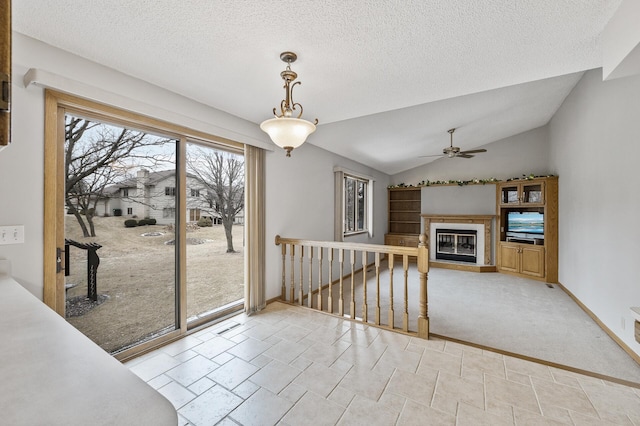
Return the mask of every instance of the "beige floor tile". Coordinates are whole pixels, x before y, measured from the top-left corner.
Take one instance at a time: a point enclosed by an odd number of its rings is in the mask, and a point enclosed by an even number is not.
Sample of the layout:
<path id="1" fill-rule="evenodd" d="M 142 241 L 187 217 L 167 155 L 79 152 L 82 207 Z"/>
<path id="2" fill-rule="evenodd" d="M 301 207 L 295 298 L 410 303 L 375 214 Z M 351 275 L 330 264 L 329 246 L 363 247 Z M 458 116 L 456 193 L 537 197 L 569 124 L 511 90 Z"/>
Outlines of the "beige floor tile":
<path id="1" fill-rule="evenodd" d="M 207 375 L 208 378 L 214 381 L 228 390 L 232 390 L 243 382 L 259 370 L 260 369 L 252 364 L 238 358 L 234 358 L 234 359 L 221 366 Z"/>
<path id="2" fill-rule="evenodd" d="M 294 342 L 298 342 L 303 339 L 308 335 L 312 333 L 312 331 L 306 328 L 300 327 L 296 325 L 290 325 L 276 332 L 275 336 L 279 338 Z"/>
<path id="3" fill-rule="evenodd" d="M 167 384 L 172 381 L 172 379 L 166 375 L 162 374 L 162 375 L 158 376 L 153 379 L 149 380 L 147 383 L 155 389 L 157 389 Z"/>
<path id="4" fill-rule="evenodd" d="M 187 387 L 216 369 L 220 366 L 219 365 L 208 359 L 202 356 L 198 355 L 168 371 L 165 374 L 170 377 L 175 381 L 186 387 Z"/>
<path id="5" fill-rule="evenodd" d="M 343 407 L 347 407 L 355 397 L 355 393 L 349 390 L 339 386 L 338 385 L 331 393 L 328 397 L 328 399 L 334 402 Z"/>
<path id="6" fill-rule="evenodd" d="M 471 382 L 460 377 L 446 373 L 440 372 L 437 378 L 437 382 L 435 386 L 435 393 L 462 403 L 463 402 L 474 406 L 484 410 L 485 404 L 484 387 L 481 383 Z"/>
<path id="7" fill-rule="evenodd" d="M 398 415 L 389 411 L 385 406 L 381 404 L 364 397 L 357 395 L 353 400 L 340 420 L 338 425 L 350 426 L 354 425 L 381 426 L 390 426 L 395 424 L 398 417 Z"/>
<path id="8" fill-rule="evenodd" d="M 271 347 L 268 343 L 258 340 L 251 338 L 249 338 L 229 349 L 227 352 L 242 359 L 246 361 L 250 361 Z"/>
<path id="9" fill-rule="evenodd" d="M 320 364 L 315 363 L 310 366 L 297 377 L 296 378 L 293 383 L 297 384 L 325 398 L 327 397 L 344 377 L 346 373 L 341 373 Z"/>
<path id="10" fill-rule="evenodd" d="M 307 389 L 295 383 L 291 383 L 281 391 L 278 395 L 281 397 L 286 399 L 291 402 L 295 404 L 307 391 Z"/>
<path id="11" fill-rule="evenodd" d="M 515 420 L 517 425 L 538 426 L 536 425 L 545 426 L 552 426 L 571 425 L 573 424 L 569 418 L 564 421 L 543 416 L 540 414 L 517 408 L 514 411 Z"/>
<path id="12" fill-rule="evenodd" d="M 431 403 L 431 407 L 440 411 L 456 416 L 457 414 L 459 402 L 455 399 L 451 397 L 436 393 L 433 396 Z"/>
<path id="13" fill-rule="evenodd" d="M 590 416 L 597 417 L 597 413 L 585 392 L 580 389 L 578 389 L 553 382 L 540 379 L 533 377 L 532 381 L 541 406 L 544 414 L 545 406 L 554 406 L 563 408 Z"/>
<path id="14" fill-rule="evenodd" d="M 228 415 L 229 417 L 244 426 L 262 426 L 275 425 L 293 405 L 291 402 L 272 393 L 265 389 L 260 389 Z"/>
<path id="15" fill-rule="evenodd" d="M 312 424 L 318 426 L 331 426 L 336 424 L 344 412 L 345 408 L 312 392 L 307 392 L 283 418 L 283 422 L 292 425 L 299 425 Z"/>
<path id="16" fill-rule="evenodd" d="M 384 406 L 390 411 L 394 413 L 399 414 L 402 410 L 407 400 L 405 397 L 393 393 L 387 392 L 383 392 L 383 393 L 377 402 Z"/>
<path id="17" fill-rule="evenodd" d="M 540 413 L 540 408 L 533 387 L 506 380 L 490 375 L 485 376 L 486 397 L 488 401 L 498 401 L 515 407 L 519 407 L 528 411 Z"/>
<path id="18" fill-rule="evenodd" d="M 280 361 L 287 364 L 295 359 L 309 348 L 310 345 L 281 339 L 280 341 L 269 348 L 263 354 L 269 357 Z"/>
<path id="19" fill-rule="evenodd" d="M 275 394 L 277 394 L 293 381 L 301 372 L 300 370 L 278 361 L 274 360 L 254 374 L 250 379 L 254 383 L 269 390 Z"/>
<path id="20" fill-rule="evenodd" d="M 458 408 L 457 421 L 456 425 L 459 426 L 511 426 L 516 424 L 513 419 L 497 415 L 467 404 L 461 403 Z"/>
<path id="21" fill-rule="evenodd" d="M 369 347 L 378 336 L 379 330 L 373 327 L 369 327 L 364 330 L 353 328 L 347 332 L 342 335 L 340 339 L 348 342 L 353 345 L 357 345 L 365 347 Z"/>
<path id="22" fill-rule="evenodd" d="M 299 355 L 311 361 L 329 366 L 335 362 L 350 346 L 349 342 L 337 341 L 333 344 L 329 344 L 318 342 L 309 347 L 306 351 Z"/>
<path id="23" fill-rule="evenodd" d="M 340 355 L 339 359 L 355 366 L 371 369 L 378 361 L 386 349 L 387 345 L 372 345 L 369 347 L 365 347 L 357 345 L 351 345 Z"/>
<path id="24" fill-rule="evenodd" d="M 207 390 L 213 387 L 216 383 L 206 377 L 205 376 L 188 387 L 189 391 L 190 391 L 196 395 L 199 395 L 203 393 Z"/>
<path id="25" fill-rule="evenodd" d="M 389 379 L 374 372 L 366 368 L 355 366 L 347 374 L 338 385 L 353 392 L 356 394 L 363 396 L 371 400 L 377 401 L 388 383 Z"/>
<path id="26" fill-rule="evenodd" d="M 201 395 L 194 399 L 179 410 L 179 413 L 190 422 L 193 426 L 210 425 L 215 424 L 221 420 L 244 401 L 235 395 L 219 386 L 215 386 Z"/>
<path id="27" fill-rule="evenodd" d="M 530 376 L 513 371 L 509 370 L 506 371 L 507 380 L 528 386 L 531 386 L 531 380 Z"/>
<path id="28" fill-rule="evenodd" d="M 247 399 L 261 387 L 253 383 L 249 380 L 246 381 L 237 386 L 233 389 L 233 393 L 243 399 Z"/>
<path id="29" fill-rule="evenodd" d="M 481 371 L 502 378 L 506 378 L 505 363 L 503 359 L 483 356 L 481 351 L 478 353 L 465 351 L 462 359 L 463 370 L 467 369 Z"/>
<path id="30" fill-rule="evenodd" d="M 435 351 L 428 349 L 423 353 L 417 372 L 419 374 L 430 374 L 431 371 L 441 371 L 460 376 L 462 368 L 462 356 L 443 352 Z"/>
<path id="31" fill-rule="evenodd" d="M 303 371 L 313 364 L 313 362 L 305 358 L 299 356 L 288 364 L 292 365 L 291 366 Z"/>
<path id="32" fill-rule="evenodd" d="M 550 369 L 546 365 L 531 362 L 520 359 L 506 356 L 504 359 L 507 371 L 511 371 L 525 375 L 536 377 L 551 381 L 554 379 Z"/>
<path id="33" fill-rule="evenodd" d="M 249 337 L 259 340 L 265 340 L 277 333 L 281 329 L 277 325 L 263 324 L 259 324 L 243 332 L 243 334 Z"/>
<path id="34" fill-rule="evenodd" d="M 134 365 L 130 370 L 140 377 L 143 380 L 147 381 L 152 379 L 181 364 L 180 362 L 163 352 L 157 352 L 156 355 Z"/>
<path id="35" fill-rule="evenodd" d="M 433 339 L 428 340 L 416 337 L 412 337 L 410 344 L 426 348 L 435 351 L 444 352 L 446 343 L 447 342 L 443 340 Z"/>
<path id="36" fill-rule="evenodd" d="M 381 374 L 389 376 L 392 374 L 394 369 L 401 369 L 413 373 L 415 373 L 421 360 L 421 355 L 419 354 L 392 347 L 388 347 L 376 364 L 373 370 Z"/>
<path id="37" fill-rule="evenodd" d="M 604 384 L 600 385 L 593 383 L 583 383 L 582 386 L 588 398 L 598 412 L 614 412 L 628 414 L 632 414 L 636 416 L 640 416 L 640 398 L 631 388 L 625 387 L 615 387 Z"/>
<path id="38" fill-rule="evenodd" d="M 192 348 L 192 350 L 205 357 L 211 359 L 223 353 L 237 344 L 225 338 L 218 336 Z"/>
<path id="39" fill-rule="evenodd" d="M 413 338 L 409 336 L 394 332 L 385 330 L 379 330 L 379 333 L 376 339 L 377 343 L 382 343 L 391 347 L 402 350 L 406 350 Z"/>
<path id="40" fill-rule="evenodd" d="M 186 351 L 190 349 L 203 343 L 205 340 L 198 338 L 192 335 L 183 338 L 177 341 L 165 346 L 161 348 L 161 351 L 169 355 L 174 357 L 178 354 Z"/>
<path id="41" fill-rule="evenodd" d="M 455 415 L 448 414 L 444 412 L 422 405 L 412 401 L 407 401 L 397 423 L 398 426 L 414 426 L 437 425 L 445 426 L 449 425 L 454 426 L 456 423 L 456 419 Z"/>
<path id="42" fill-rule="evenodd" d="M 409 399 L 416 401 L 424 405 L 429 405 L 436 387 L 437 375 L 430 376 L 413 374 L 402 370 L 396 370 L 389 382 L 384 392 L 389 393 L 397 394 Z"/>

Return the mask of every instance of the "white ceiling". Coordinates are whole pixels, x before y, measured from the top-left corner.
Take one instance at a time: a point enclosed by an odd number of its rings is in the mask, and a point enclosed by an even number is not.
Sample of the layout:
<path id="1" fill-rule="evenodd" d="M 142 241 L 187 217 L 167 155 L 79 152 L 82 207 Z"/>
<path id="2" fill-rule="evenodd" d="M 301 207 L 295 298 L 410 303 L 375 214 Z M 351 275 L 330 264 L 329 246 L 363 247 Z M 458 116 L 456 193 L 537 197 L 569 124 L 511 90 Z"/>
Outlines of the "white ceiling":
<path id="1" fill-rule="evenodd" d="M 546 124 L 580 77 L 582 71 L 602 66 L 600 34 L 622 0 L 327 0 L 323 1 L 233 0 L 13 0 L 13 30 L 256 123 L 266 120 L 285 94 L 279 74 L 285 68 L 278 55 L 287 49 L 298 53 L 298 61 L 291 66 L 303 84 L 295 89 L 294 99 L 304 105 L 304 119 L 319 119 L 320 125 L 308 142 L 392 174 L 432 161 L 438 157 L 417 158 L 421 155 L 438 154 L 449 142 L 448 128 L 457 127 L 453 143 L 467 150 Z M 481 155 L 469 160 L 481 162 Z"/>

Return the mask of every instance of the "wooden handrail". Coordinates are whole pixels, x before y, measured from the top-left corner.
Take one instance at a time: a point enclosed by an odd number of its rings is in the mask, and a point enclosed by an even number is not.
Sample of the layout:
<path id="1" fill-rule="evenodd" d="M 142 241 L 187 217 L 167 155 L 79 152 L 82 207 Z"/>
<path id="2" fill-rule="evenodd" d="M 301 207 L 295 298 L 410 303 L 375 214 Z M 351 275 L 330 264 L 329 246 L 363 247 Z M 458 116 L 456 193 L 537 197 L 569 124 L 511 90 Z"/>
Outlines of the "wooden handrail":
<path id="1" fill-rule="evenodd" d="M 337 286 L 337 316 L 347 316 L 352 319 L 394 329 L 396 322 L 394 318 L 396 311 L 401 315 L 401 330 L 407 333 L 414 333 L 423 338 L 428 338 L 429 328 L 427 286 L 427 278 L 429 265 L 427 243 L 427 236 L 423 234 L 418 247 L 408 247 L 300 239 L 275 237 L 275 244 L 282 247 L 281 277 L 282 281 L 281 296 L 283 300 L 292 303 L 305 304 L 309 307 L 334 314 L 334 292 Z M 399 259 L 402 271 L 395 276 L 403 279 L 402 291 L 398 293 L 402 300 L 402 305 L 394 305 L 394 265 Z M 419 278 L 419 294 L 409 293 L 410 275 L 410 260 L 414 257 L 417 261 L 417 267 Z M 386 258 L 389 272 L 388 297 L 381 298 L 381 288 L 388 288 L 380 285 L 381 261 Z M 409 306 L 418 305 L 417 327 L 410 327 Z M 386 325 L 381 317 L 381 308 L 385 305 L 389 306 Z M 369 284 L 367 270 L 370 266 L 375 268 L 375 276 Z M 362 286 L 362 300 L 356 300 L 356 288 Z M 369 298 L 368 286 L 373 287 L 375 294 L 375 300 Z M 327 280 L 323 282 L 323 272 L 325 268 L 329 271 Z M 370 304 L 374 313 L 370 322 L 369 308 Z M 362 273 L 362 280 L 356 280 L 355 275 Z M 349 269 L 345 275 L 345 268 Z M 361 316 L 357 317 L 359 311 Z"/>

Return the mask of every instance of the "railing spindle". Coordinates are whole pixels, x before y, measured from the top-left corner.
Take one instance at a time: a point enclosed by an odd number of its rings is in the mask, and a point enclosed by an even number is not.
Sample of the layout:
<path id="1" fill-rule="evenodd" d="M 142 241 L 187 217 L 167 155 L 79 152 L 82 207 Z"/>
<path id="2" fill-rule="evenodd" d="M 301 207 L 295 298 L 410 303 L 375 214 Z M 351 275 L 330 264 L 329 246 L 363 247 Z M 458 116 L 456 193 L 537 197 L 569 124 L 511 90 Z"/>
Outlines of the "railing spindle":
<path id="1" fill-rule="evenodd" d="M 332 293 L 333 271 L 333 267 L 334 253 L 333 248 L 328 248 L 329 275 L 329 279 L 328 296 L 327 308 L 329 313 L 333 313 L 333 300 Z"/>
<path id="2" fill-rule="evenodd" d="M 292 244 L 290 244 L 291 249 L 290 254 L 291 258 L 290 285 L 290 302 L 293 303 L 295 302 L 295 262 L 294 264 L 295 256 L 295 246 L 292 242 Z"/>
<path id="3" fill-rule="evenodd" d="M 339 301 L 338 312 L 340 316 L 344 316 L 344 304 L 343 283 L 344 261 L 344 249 L 340 248 L 338 253 L 339 253 L 340 276 L 339 281 Z"/>
<path id="4" fill-rule="evenodd" d="M 303 272 L 303 268 L 304 250 L 305 246 L 300 246 L 300 259 L 299 257 L 300 271 L 299 292 L 299 305 L 303 306 L 303 279 L 304 281 Z"/>
<path id="5" fill-rule="evenodd" d="M 319 269 L 318 276 L 318 290 L 317 309 L 321 311 L 323 310 L 323 301 L 322 297 L 323 283 L 322 277 L 323 261 L 323 250 L 320 246 L 318 249 L 318 271 Z"/>
<path id="6" fill-rule="evenodd" d="M 394 311 L 393 288 L 393 280 L 394 258 L 394 254 L 390 253 L 388 258 L 389 278 L 389 299 L 388 324 L 389 328 L 394 329 Z"/>
<path id="7" fill-rule="evenodd" d="M 376 252 L 375 255 L 375 259 L 376 281 L 376 305 L 375 324 L 380 325 L 381 318 L 380 317 L 381 312 L 380 311 L 380 253 Z"/>
<path id="8" fill-rule="evenodd" d="M 312 286 L 312 281 L 313 259 L 313 254 L 314 250 L 313 246 L 311 246 L 308 251 L 309 267 L 308 276 L 309 274 L 308 281 L 308 307 L 311 308 L 313 307 Z"/>
<path id="9" fill-rule="evenodd" d="M 356 308 L 355 299 L 355 275 L 354 271 L 355 267 L 355 259 L 356 257 L 355 250 L 351 249 L 350 252 L 351 253 L 350 258 L 351 274 L 350 281 L 351 287 L 350 291 L 351 295 L 350 302 L 350 318 L 355 319 L 356 315 L 355 306 Z"/>
<path id="10" fill-rule="evenodd" d="M 368 315 L 367 292 L 367 252 L 363 251 L 362 255 L 362 259 L 363 291 L 363 303 L 362 312 L 363 310 L 362 319 L 363 322 L 368 322 Z"/>
<path id="11" fill-rule="evenodd" d="M 408 255 L 404 254 L 403 257 L 404 281 L 404 301 L 403 324 L 403 331 L 408 332 L 409 317 L 408 310 L 408 270 L 409 268 Z"/>
<path id="12" fill-rule="evenodd" d="M 286 244 L 282 244 L 281 246 L 282 260 L 282 281 L 281 296 L 282 300 L 286 301 Z"/>

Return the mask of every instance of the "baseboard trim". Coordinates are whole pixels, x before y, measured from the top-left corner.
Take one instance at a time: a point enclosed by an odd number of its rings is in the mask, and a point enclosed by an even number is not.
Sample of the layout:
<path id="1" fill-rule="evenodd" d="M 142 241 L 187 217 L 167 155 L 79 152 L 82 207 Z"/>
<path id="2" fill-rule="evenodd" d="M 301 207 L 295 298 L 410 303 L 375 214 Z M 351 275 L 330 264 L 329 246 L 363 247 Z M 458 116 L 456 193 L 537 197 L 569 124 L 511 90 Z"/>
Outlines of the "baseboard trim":
<path id="1" fill-rule="evenodd" d="M 640 356 L 637 354 L 603 323 L 594 313 L 575 296 L 572 292 L 568 290 L 565 286 L 558 282 L 557 284 L 579 307 L 598 324 L 599 327 L 621 347 L 624 351 L 628 353 L 635 362 L 640 365 Z"/>
<path id="2" fill-rule="evenodd" d="M 609 376 L 556 363 L 528 356 L 507 351 L 482 345 L 466 341 L 432 333 L 430 333 L 429 338 L 434 338 L 474 347 L 480 349 L 485 350 L 520 359 L 571 372 L 623 385 L 640 389 L 640 383 L 633 382 Z"/>

